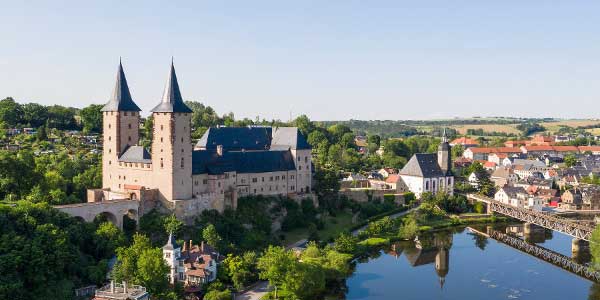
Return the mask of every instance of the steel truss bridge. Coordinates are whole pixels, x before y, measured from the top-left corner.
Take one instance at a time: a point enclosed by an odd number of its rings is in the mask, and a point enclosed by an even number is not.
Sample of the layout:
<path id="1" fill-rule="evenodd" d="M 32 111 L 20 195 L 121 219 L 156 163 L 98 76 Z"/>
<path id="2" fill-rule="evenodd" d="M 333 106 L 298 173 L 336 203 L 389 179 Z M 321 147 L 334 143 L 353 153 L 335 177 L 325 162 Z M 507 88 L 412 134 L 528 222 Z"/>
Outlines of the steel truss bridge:
<path id="1" fill-rule="evenodd" d="M 468 194 L 467 197 L 469 199 L 486 203 L 488 207 L 488 212 L 496 212 L 522 221 L 540 226 L 569 235 L 575 238 L 587 241 L 590 241 L 591 235 L 594 228 L 583 224 L 579 224 L 571 220 L 553 215 L 552 214 L 514 206 L 486 197 L 474 194 Z"/>
<path id="2" fill-rule="evenodd" d="M 600 272 L 593 271 L 589 266 L 577 263 L 572 258 L 545 248 L 541 246 L 528 243 L 522 239 L 508 235 L 498 231 L 492 230 L 488 228 L 487 234 L 476 230 L 472 228 L 468 228 L 472 232 L 486 236 L 503 243 L 511 247 L 548 262 L 560 267 L 568 271 L 592 281 L 596 282 L 600 282 Z"/>

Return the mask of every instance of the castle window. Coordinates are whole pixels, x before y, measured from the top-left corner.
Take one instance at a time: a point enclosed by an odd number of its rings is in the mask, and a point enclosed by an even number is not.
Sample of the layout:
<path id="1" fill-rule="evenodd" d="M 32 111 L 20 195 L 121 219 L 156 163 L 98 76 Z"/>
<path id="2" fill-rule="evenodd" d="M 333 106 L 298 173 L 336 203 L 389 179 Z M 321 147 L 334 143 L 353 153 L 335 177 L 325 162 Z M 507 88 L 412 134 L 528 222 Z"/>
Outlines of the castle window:
<path id="1" fill-rule="evenodd" d="M 218 187 L 221 187 L 221 183 L 219 181 L 218 183 Z"/>
<path id="2" fill-rule="evenodd" d="M 111 141 L 111 136 L 110 137 L 109 135 L 108 140 Z"/>
<path id="3" fill-rule="evenodd" d="M 108 128 L 110 129 L 111 128 L 111 124 L 108 124 Z"/>
<path id="4" fill-rule="evenodd" d="M 300 191 L 301 193 L 305 191 L 304 190 L 302 187 Z"/>
<path id="5" fill-rule="evenodd" d="M 254 188 L 254 194 L 258 193 L 257 192 L 256 188 L 255 190 Z"/>
<path id="6" fill-rule="evenodd" d="M 279 176 L 276 176 L 275 179 L 277 182 L 279 180 Z"/>
<path id="7" fill-rule="evenodd" d="M 297 159 L 298 161 L 299 163 L 301 161 L 301 157 L 299 155 Z"/>
<path id="8" fill-rule="evenodd" d="M 131 141 L 131 136 L 128 136 L 128 141 Z"/>
<path id="9" fill-rule="evenodd" d="M 285 175 L 282 175 L 282 180 L 285 180 Z"/>
<path id="10" fill-rule="evenodd" d="M 111 152 L 111 149 L 109 147 L 108 151 L 110 155 Z"/>
<path id="11" fill-rule="evenodd" d="M 198 181 L 195 181 L 194 184 L 195 185 L 197 186 L 198 185 Z"/>
<path id="12" fill-rule="evenodd" d="M 295 186 L 291 186 L 290 188 L 291 190 L 295 190 Z"/>
<path id="13" fill-rule="evenodd" d="M 305 162 L 308 162 L 308 156 L 305 157 Z"/>
<path id="14" fill-rule="evenodd" d="M 163 162 L 163 158 L 161 158 L 160 161 L 160 167 L 163 168 L 164 166 Z"/>
<path id="15" fill-rule="evenodd" d="M 266 181 L 265 180 L 264 176 L 263 178 L 262 176 L 262 182 Z"/>
<path id="16" fill-rule="evenodd" d="M 121 175 L 119 175 L 118 177 L 119 181 L 121 179 Z"/>
<path id="17" fill-rule="evenodd" d="M 163 142 L 163 137 L 161 137 L 160 140 L 160 142 Z"/>
<path id="18" fill-rule="evenodd" d="M 429 188 L 429 182 L 427 182 L 429 181 L 425 182 L 425 190 L 428 190 Z"/>
<path id="19" fill-rule="evenodd" d="M 111 165 L 111 161 L 109 159 L 109 165 Z"/>
<path id="20" fill-rule="evenodd" d="M 181 152 L 184 153 L 184 149 L 182 147 Z"/>
<path id="21" fill-rule="evenodd" d="M 255 183 L 257 182 L 257 178 L 252 178 L 252 182 Z"/>
<path id="22" fill-rule="evenodd" d="M 128 114 L 128 112 L 124 112 L 124 116 L 127 116 Z"/>
<path id="23" fill-rule="evenodd" d="M 298 166 L 298 170 L 302 170 L 302 166 Z"/>
<path id="24" fill-rule="evenodd" d="M 269 181 L 273 181 L 273 176 L 271 176 Z"/>
<path id="25" fill-rule="evenodd" d="M 208 179 L 203 179 L 203 183 L 205 186 L 208 182 Z"/>
<path id="26" fill-rule="evenodd" d="M 161 132 L 163 129 L 163 125 L 161 125 L 160 128 Z"/>
<path id="27" fill-rule="evenodd" d="M 183 144 L 184 140 L 183 137 L 181 137 L 181 141 Z"/>
<path id="28" fill-rule="evenodd" d="M 181 158 L 181 168 L 184 168 L 184 158 Z"/>
<path id="29" fill-rule="evenodd" d="M 132 125 L 130 124 L 128 124 L 128 128 L 131 129 L 132 127 Z"/>

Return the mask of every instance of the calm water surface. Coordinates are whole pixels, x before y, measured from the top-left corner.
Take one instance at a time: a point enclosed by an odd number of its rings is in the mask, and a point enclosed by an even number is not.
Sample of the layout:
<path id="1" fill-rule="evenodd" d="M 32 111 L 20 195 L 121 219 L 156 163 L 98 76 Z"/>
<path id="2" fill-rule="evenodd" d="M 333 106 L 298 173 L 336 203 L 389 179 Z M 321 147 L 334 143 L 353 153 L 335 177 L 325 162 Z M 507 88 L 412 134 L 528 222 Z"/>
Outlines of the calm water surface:
<path id="1" fill-rule="evenodd" d="M 476 235 L 465 229 L 448 232 L 440 232 L 419 237 L 419 242 L 404 242 L 395 244 L 394 249 L 388 249 L 357 264 L 355 273 L 347 281 L 348 291 L 345 297 L 350 300 L 369 299 L 465 299 L 469 300 L 516 299 L 572 300 L 581 299 L 600 299 L 600 286 L 574 274 L 489 238 Z M 565 255 L 571 256 L 571 237 L 558 233 L 543 230 L 534 237 L 528 236 L 527 239 L 539 245 Z M 523 237 L 522 226 L 497 229 L 502 232 L 506 232 Z"/>

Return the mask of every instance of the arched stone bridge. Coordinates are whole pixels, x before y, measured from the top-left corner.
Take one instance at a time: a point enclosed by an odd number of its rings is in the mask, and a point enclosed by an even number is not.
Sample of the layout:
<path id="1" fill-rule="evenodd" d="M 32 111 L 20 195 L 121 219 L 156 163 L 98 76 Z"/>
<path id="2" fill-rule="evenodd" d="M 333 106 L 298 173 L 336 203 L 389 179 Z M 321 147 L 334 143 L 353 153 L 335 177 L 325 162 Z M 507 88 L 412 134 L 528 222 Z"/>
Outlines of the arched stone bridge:
<path id="1" fill-rule="evenodd" d="M 111 200 L 98 202 L 76 203 L 78 204 L 58 205 L 53 207 L 72 216 L 82 218 L 84 221 L 91 222 L 98 216 L 103 215 L 107 217 L 107 219 L 118 227 L 122 229 L 123 225 L 123 216 L 127 215 L 132 219 L 138 221 L 138 217 L 140 204 L 138 200 Z"/>

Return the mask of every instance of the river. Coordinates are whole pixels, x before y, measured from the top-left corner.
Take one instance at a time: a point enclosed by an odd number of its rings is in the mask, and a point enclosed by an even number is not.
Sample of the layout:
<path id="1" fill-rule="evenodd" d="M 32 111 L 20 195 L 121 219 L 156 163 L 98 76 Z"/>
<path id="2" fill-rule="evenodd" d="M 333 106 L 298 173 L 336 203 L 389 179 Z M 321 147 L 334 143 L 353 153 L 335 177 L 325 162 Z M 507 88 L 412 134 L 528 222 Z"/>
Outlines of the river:
<path id="1" fill-rule="evenodd" d="M 600 299 L 600 285 L 492 239 L 473 233 L 466 228 L 449 231 L 441 231 L 420 236 L 417 242 L 404 242 L 396 243 L 391 247 L 357 263 L 355 272 L 346 282 L 348 289 L 345 299 L 352 300 L 367 299 L 371 300 L 412 299 L 462 299 L 466 300 L 521 299 L 567 300 L 588 299 Z M 572 238 L 563 234 L 542 229 L 533 236 L 527 236 L 527 240 L 559 253 L 571 256 L 571 242 Z M 496 228 L 494 230 L 524 238 L 522 225 Z"/>

